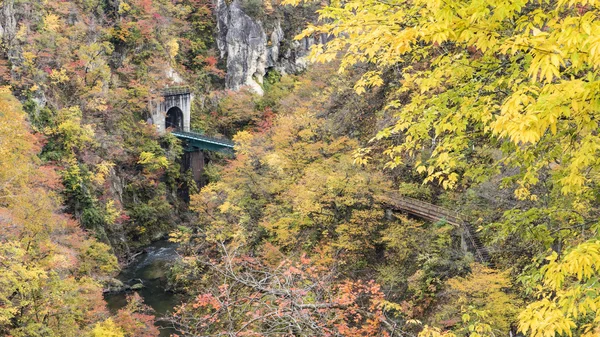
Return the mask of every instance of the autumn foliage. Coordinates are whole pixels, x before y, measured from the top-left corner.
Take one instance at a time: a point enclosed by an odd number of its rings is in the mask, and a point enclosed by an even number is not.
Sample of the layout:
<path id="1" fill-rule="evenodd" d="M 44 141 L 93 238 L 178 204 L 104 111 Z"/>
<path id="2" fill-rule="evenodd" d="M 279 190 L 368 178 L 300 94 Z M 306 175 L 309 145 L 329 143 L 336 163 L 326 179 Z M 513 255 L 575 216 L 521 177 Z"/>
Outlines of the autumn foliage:
<path id="1" fill-rule="evenodd" d="M 108 315 L 104 305 L 101 286 L 96 279 L 118 269 L 116 258 L 109 252 L 109 247 L 90 238 L 72 218 L 60 212 L 60 204 L 56 192 L 61 187 L 55 183 L 55 171 L 41 165 L 36 155 L 40 148 L 39 140 L 31 134 L 20 105 L 7 88 L 3 87 L 0 94 L 0 140 L 2 155 L 0 181 L 2 188 L 0 195 L 0 222 L 3 229 L 0 235 L 0 263 L 3 272 L 0 276 L 0 334 L 14 336 L 72 336 L 88 330 L 90 326 Z"/>
<path id="2" fill-rule="evenodd" d="M 297 263 L 284 259 L 274 265 L 263 264 L 260 259 L 240 255 L 235 251 L 221 251 L 221 260 L 202 260 L 205 265 L 214 276 L 210 281 L 211 286 L 186 304 L 177 309 L 173 317 L 184 333 L 190 335 L 223 335 L 232 334 L 244 336 L 285 335 L 314 336 L 389 336 L 385 326 L 386 321 L 383 311 L 383 295 L 378 285 L 373 282 L 351 281 L 335 282 L 335 273 L 323 266 L 315 265 L 308 257 L 301 257 Z M 229 249 L 221 244 L 221 249 Z"/>
<path id="3" fill-rule="evenodd" d="M 0 116 L 0 336 L 21 336 L 157 337 L 152 310 L 133 292 L 124 308 L 109 314 L 102 297 L 103 284 L 141 247 L 170 233 L 182 253 L 169 272 L 169 289 L 180 292 L 186 299 L 166 320 L 185 336 L 489 337 L 523 335 L 533 337 L 600 336 L 600 184 L 600 123 L 600 6 L 596 0 L 547 1 L 413 0 L 234 0 L 242 11 L 265 28 L 265 58 L 277 54 L 281 60 L 270 60 L 260 96 L 244 88 L 235 92 L 224 88 L 224 60 L 217 57 L 215 6 L 231 6 L 232 1 L 190 0 L 92 0 L 1 2 Z M 160 89 L 185 83 L 195 95 L 191 125 L 199 131 L 234 139 L 235 157 L 207 151 L 203 183 L 198 185 L 184 168 L 185 145 L 172 134 L 161 135 L 148 120 L 148 101 L 160 99 Z M 390 193 L 424 200 L 457 214 L 456 222 L 390 204 Z M 288 74 L 288 70 L 310 62 L 304 73 Z M 304 30 L 293 40 L 289 33 Z"/>

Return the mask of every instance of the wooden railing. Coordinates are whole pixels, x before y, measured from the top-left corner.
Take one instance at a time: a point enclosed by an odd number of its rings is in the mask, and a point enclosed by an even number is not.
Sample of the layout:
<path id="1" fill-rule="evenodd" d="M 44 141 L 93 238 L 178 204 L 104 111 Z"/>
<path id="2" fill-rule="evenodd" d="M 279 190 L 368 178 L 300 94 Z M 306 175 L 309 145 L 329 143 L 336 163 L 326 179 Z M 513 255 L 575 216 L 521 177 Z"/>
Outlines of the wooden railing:
<path id="1" fill-rule="evenodd" d="M 478 236 L 477 232 L 467 220 L 459 213 L 427 202 L 394 193 L 385 198 L 384 203 L 390 208 L 395 210 L 402 211 L 422 219 L 435 222 L 440 221 L 444 221 L 463 230 L 465 241 L 466 241 L 469 249 L 475 256 L 479 262 L 491 264 L 489 255 Z"/>

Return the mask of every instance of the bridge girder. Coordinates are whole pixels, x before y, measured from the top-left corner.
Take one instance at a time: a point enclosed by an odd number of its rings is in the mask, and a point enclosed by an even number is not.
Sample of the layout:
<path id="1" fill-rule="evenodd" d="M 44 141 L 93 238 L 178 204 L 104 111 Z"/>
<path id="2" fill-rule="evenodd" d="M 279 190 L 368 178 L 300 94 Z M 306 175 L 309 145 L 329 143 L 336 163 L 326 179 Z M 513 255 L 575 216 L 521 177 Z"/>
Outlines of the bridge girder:
<path id="1" fill-rule="evenodd" d="M 229 140 L 206 136 L 200 133 L 179 131 L 173 131 L 172 134 L 185 142 L 187 146 L 185 151 L 191 152 L 199 150 L 197 149 L 229 153 L 233 153 L 234 143 Z"/>

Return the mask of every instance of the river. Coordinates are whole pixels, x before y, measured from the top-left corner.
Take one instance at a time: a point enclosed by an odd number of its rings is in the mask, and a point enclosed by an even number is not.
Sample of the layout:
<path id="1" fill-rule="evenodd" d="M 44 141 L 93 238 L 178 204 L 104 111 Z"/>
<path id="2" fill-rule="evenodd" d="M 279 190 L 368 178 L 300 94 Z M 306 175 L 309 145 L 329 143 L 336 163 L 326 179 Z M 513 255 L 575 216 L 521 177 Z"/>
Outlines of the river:
<path id="1" fill-rule="evenodd" d="M 144 302 L 154 310 L 157 317 L 162 317 L 169 313 L 173 308 L 181 303 L 181 298 L 176 294 L 166 291 L 167 285 L 166 275 L 170 265 L 180 257 L 176 251 L 177 244 L 166 241 L 157 241 L 145 248 L 146 253 L 139 256 L 126 268 L 123 269 L 117 278 L 128 285 L 133 285 L 142 282 L 144 286 L 138 293 L 143 298 Z M 126 293 L 115 293 L 104 295 L 110 311 L 115 312 L 126 305 Z M 177 332 L 173 329 L 157 323 L 161 330 L 160 337 L 168 337 L 172 333 Z"/>

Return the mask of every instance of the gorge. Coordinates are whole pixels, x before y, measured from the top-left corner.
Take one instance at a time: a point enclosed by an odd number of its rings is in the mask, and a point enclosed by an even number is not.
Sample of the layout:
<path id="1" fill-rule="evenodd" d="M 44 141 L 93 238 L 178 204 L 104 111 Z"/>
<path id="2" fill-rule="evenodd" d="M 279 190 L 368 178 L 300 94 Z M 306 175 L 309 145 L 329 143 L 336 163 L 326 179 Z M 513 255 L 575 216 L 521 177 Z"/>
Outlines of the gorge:
<path id="1" fill-rule="evenodd" d="M 0 7 L 0 335 L 15 337 L 243 337 L 399 337 L 600 336 L 600 186 L 600 103 L 600 7 L 596 1 L 358 0 L 4 0 Z"/>

